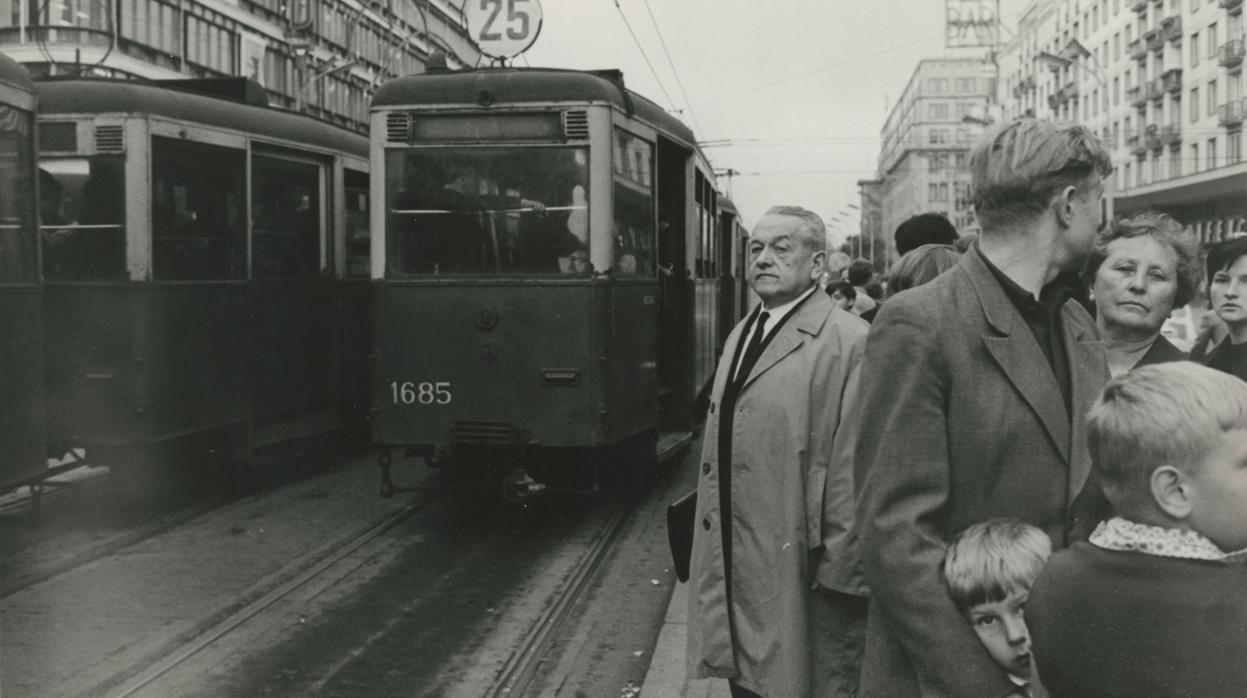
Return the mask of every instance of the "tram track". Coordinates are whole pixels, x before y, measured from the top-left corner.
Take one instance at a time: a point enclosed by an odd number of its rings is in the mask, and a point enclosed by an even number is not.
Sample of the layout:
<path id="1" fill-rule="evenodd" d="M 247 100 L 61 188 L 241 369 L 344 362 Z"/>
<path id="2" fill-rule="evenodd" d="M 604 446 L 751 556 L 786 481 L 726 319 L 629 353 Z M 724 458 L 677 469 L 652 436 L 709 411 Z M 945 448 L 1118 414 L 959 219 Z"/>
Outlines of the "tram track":
<path id="1" fill-rule="evenodd" d="M 140 694 L 143 690 L 205 650 L 224 641 L 250 620 L 322 577 L 333 567 L 435 502 L 441 493 L 439 489 L 431 488 L 422 491 L 416 499 L 363 529 L 354 531 L 297 557 L 240 596 L 249 600 L 225 609 L 202 622 L 197 631 L 165 648 L 154 657 L 116 673 L 82 695 L 108 695 L 114 698 L 123 698 Z"/>
<path id="2" fill-rule="evenodd" d="M 564 588 L 534 623 L 530 630 L 505 663 L 494 684 L 485 695 L 489 698 L 500 698 L 506 696 L 523 696 L 536 675 L 554 640 L 563 628 L 577 602 L 581 599 L 631 514 L 631 509 L 617 504 L 614 511 L 594 538 L 581 560 L 570 576 Z"/>

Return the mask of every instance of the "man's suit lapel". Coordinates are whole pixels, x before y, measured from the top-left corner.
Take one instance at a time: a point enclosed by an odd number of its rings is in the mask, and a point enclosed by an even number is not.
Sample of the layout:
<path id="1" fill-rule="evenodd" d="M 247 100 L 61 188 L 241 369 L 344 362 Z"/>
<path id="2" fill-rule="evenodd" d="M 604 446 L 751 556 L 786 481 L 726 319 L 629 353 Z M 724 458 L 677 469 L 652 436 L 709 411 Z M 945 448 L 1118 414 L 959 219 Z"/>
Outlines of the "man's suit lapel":
<path id="1" fill-rule="evenodd" d="M 1087 435 L 1086 415 L 1108 378 L 1106 350 L 1103 342 L 1093 329 L 1090 318 L 1076 306 L 1076 302 L 1067 302 L 1063 309 L 1063 323 L 1065 330 L 1067 352 L 1070 362 L 1072 389 L 1072 407 L 1073 411 L 1071 449 L 1077 445 L 1086 443 Z M 1081 491 L 1089 473 L 1090 457 L 1073 460 L 1069 479 L 1071 500 Z"/>
<path id="2" fill-rule="evenodd" d="M 1019 314 L 975 249 L 965 254 L 959 265 L 967 274 L 980 302 L 988 322 L 997 334 L 985 334 L 982 338 L 986 348 L 1006 376 L 1039 418 L 1057 450 L 1068 465 L 1070 461 L 1071 423 L 1060 390 L 1041 348 L 1021 319 Z"/>
<path id="3" fill-rule="evenodd" d="M 761 375 L 774 366 L 805 343 L 805 335 L 817 335 L 826 319 L 831 301 L 821 290 L 815 290 L 814 295 L 794 310 L 792 315 L 765 347 L 749 375 L 740 386 L 741 393 Z"/>

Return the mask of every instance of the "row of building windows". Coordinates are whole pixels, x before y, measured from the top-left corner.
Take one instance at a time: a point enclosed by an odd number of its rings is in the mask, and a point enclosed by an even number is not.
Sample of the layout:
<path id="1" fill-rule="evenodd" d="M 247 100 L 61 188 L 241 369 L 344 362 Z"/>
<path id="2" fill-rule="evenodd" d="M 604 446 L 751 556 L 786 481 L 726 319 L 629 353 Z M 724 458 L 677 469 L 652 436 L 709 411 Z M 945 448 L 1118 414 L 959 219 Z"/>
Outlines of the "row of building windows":
<path id="1" fill-rule="evenodd" d="M 1148 160 L 1126 161 L 1118 170 L 1117 188 L 1125 189 L 1232 165 L 1242 162 L 1242 143 L 1241 132 L 1230 132 L 1222 138 L 1210 138 L 1201 143 L 1191 143 L 1184 148 L 1176 148 L 1166 152 L 1155 152 Z"/>
<path id="2" fill-rule="evenodd" d="M 985 91 L 985 85 L 980 85 L 980 78 L 970 77 L 959 77 L 951 79 L 954 94 L 972 94 L 978 92 Z M 926 94 L 949 94 L 950 78 L 927 78 L 926 83 Z"/>

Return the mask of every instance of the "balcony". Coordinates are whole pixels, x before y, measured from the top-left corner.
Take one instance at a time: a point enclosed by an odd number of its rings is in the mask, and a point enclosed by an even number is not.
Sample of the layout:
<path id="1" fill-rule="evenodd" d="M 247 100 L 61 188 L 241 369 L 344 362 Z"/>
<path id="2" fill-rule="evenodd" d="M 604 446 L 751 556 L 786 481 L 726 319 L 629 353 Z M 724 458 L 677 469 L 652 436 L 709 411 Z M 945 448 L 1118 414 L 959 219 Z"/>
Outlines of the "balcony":
<path id="1" fill-rule="evenodd" d="M 1163 41 L 1168 41 L 1175 42 L 1180 44 L 1182 40 L 1182 18 L 1178 15 L 1173 15 L 1163 19 L 1160 24 L 1160 33 Z"/>
<path id="2" fill-rule="evenodd" d="M 1163 73 L 1161 77 L 1162 85 L 1165 92 L 1172 93 L 1179 93 L 1182 88 L 1182 68 L 1173 68 Z"/>
<path id="3" fill-rule="evenodd" d="M 1137 13 L 1143 13 L 1146 11 L 1148 4 L 1148 0 L 1131 0 L 1130 9 Z"/>
<path id="4" fill-rule="evenodd" d="M 1156 78 L 1147 82 L 1147 96 L 1150 101 L 1158 101 L 1163 99 L 1165 94 L 1165 81 L 1161 78 Z"/>
<path id="5" fill-rule="evenodd" d="M 1239 125 L 1243 123 L 1244 119 L 1244 113 L 1247 112 L 1247 99 L 1241 99 L 1222 104 L 1218 109 L 1218 121 L 1219 125 L 1227 127 Z"/>
<path id="6" fill-rule="evenodd" d="M 1244 61 L 1244 41 L 1241 39 L 1236 39 L 1223 44 L 1217 49 L 1218 66 L 1231 67 L 1239 65 Z"/>
<path id="7" fill-rule="evenodd" d="M 1164 46 L 1164 40 L 1160 31 L 1156 29 L 1152 29 L 1145 33 L 1143 38 L 1149 51 L 1158 52 L 1162 51 Z"/>
<path id="8" fill-rule="evenodd" d="M 1074 99 L 1080 97 L 1080 89 L 1077 82 L 1072 81 L 1065 84 L 1060 91 L 1064 94 L 1066 99 Z"/>
<path id="9" fill-rule="evenodd" d="M 1133 39 L 1127 46 L 1127 52 L 1132 60 L 1141 61 L 1146 60 L 1148 53 L 1148 49 L 1146 43 L 1141 39 Z"/>
<path id="10" fill-rule="evenodd" d="M 1145 91 L 1142 86 L 1133 86 L 1127 88 L 1125 94 L 1127 100 L 1136 108 L 1141 108 L 1147 105 L 1148 99 Z"/>
<path id="11" fill-rule="evenodd" d="M 1218 0 L 1218 5 L 1219 7 L 1230 11 L 1241 10 L 1243 0 Z"/>
<path id="12" fill-rule="evenodd" d="M 1059 112 L 1062 103 L 1059 99 L 1057 94 L 1047 96 L 1047 103 L 1050 109 L 1054 112 Z"/>
<path id="13" fill-rule="evenodd" d="M 1160 133 L 1160 138 L 1163 143 L 1172 147 L 1180 144 L 1181 140 L 1181 128 L 1179 124 L 1171 124 L 1163 127 Z"/>
<path id="14" fill-rule="evenodd" d="M 1147 150 L 1161 150 L 1164 146 L 1164 142 L 1161 137 L 1159 126 L 1153 124 L 1146 127 L 1145 134 L 1145 145 Z"/>

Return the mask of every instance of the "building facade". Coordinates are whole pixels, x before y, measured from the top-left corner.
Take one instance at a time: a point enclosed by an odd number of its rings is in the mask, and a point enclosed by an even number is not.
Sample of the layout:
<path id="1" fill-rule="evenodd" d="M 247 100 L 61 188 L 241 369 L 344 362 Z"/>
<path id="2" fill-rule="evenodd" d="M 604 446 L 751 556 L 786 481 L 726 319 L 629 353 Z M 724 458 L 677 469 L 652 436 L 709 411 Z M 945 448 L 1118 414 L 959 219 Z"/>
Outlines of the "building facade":
<path id="1" fill-rule="evenodd" d="M 368 104 L 372 91 L 385 80 L 400 75 L 421 72 L 431 52 L 446 53 L 451 66 L 475 65 L 481 56 L 469 39 L 461 10 L 449 0 L 110 0 L 47 0 L 43 2 L 0 0 L 0 50 L 22 63 L 34 75 L 94 75 L 163 79 L 243 76 L 254 79 L 264 87 L 272 105 L 300 110 L 360 130 L 366 129 Z"/>
<path id="2" fill-rule="evenodd" d="M 889 114 L 882 130 L 883 143 L 878 165 L 877 186 L 882 234 L 887 238 L 893 256 L 892 233 L 901 222 L 913 215 L 925 212 L 943 212 L 962 233 L 978 231 L 971 204 L 968 162 L 969 148 L 980 129 L 994 89 L 992 65 L 979 58 L 940 58 L 923 60 L 919 63 L 900 98 Z M 863 202 L 863 225 L 866 220 Z"/>
<path id="3" fill-rule="evenodd" d="M 1056 120 L 1078 122 L 1095 131 L 1111 151 L 1115 170 L 1110 188 L 1116 214 L 1151 208 L 1165 211 L 1192 227 L 1206 243 L 1247 230 L 1247 163 L 1243 158 L 1242 131 L 1245 110 L 1243 0 L 1033 0 L 1021 14 L 1017 36 L 1000 52 L 998 98 L 1004 119 L 1030 115 Z"/>

